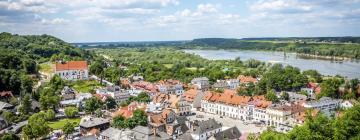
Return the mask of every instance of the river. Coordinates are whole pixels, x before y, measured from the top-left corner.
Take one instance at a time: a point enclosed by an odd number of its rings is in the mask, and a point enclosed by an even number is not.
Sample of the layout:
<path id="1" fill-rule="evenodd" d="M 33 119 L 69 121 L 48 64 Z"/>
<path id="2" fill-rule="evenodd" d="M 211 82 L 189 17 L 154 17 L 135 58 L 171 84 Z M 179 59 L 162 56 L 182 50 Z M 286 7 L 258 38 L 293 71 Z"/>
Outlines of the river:
<path id="1" fill-rule="evenodd" d="M 312 69 L 317 71 L 324 75 L 329 75 L 333 76 L 336 75 L 340 75 L 349 78 L 360 78 L 360 61 L 352 61 L 348 60 L 344 61 L 336 61 L 316 59 L 307 59 L 299 57 L 294 53 L 288 53 L 284 54 L 283 52 L 276 52 L 254 51 L 247 51 L 225 50 L 184 50 L 185 52 L 195 54 L 207 59 L 215 60 L 234 59 L 239 56 L 241 60 L 255 59 L 266 62 L 273 63 L 280 63 L 284 65 L 289 65 L 300 68 L 302 70 L 308 70 Z"/>

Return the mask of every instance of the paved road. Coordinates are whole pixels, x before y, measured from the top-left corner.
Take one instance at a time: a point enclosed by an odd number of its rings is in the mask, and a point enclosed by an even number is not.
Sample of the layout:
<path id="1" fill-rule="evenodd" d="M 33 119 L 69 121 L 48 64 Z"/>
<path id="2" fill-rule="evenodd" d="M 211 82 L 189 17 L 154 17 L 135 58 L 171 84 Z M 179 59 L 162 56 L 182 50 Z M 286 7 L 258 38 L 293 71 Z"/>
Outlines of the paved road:
<path id="1" fill-rule="evenodd" d="M 196 115 L 190 116 L 187 118 L 190 120 L 195 120 L 193 119 L 200 120 L 206 120 L 210 118 L 214 118 L 217 121 L 222 123 L 224 127 L 231 127 L 236 126 L 240 131 L 240 132 L 244 134 L 249 133 L 254 133 L 261 132 L 265 130 L 266 130 L 266 126 L 264 126 L 258 127 L 253 124 L 249 124 L 245 125 L 244 122 L 244 121 L 239 120 L 226 117 L 220 118 L 220 116 L 218 115 L 206 113 L 198 111 L 196 111 L 194 112 L 198 115 L 202 115 L 205 117 L 203 118 L 196 118 Z"/>

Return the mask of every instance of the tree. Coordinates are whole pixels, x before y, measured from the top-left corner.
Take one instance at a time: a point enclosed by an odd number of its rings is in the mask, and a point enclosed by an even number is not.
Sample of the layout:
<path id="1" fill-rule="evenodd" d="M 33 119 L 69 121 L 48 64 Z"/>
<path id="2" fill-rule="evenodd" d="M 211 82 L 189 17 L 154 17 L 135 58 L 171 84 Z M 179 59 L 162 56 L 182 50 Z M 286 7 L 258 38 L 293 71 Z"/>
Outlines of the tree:
<path id="1" fill-rule="evenodd" d="M 4 135 L 0 137 L 0 140 L 20 140 L 20 138 L 16 135 L 12 133 L 5 133 Z"/>
<path id="2" fill-rule="evenodd" d="M 46 113 L 46 120 L 50 121 L 55 119 L 55 115 L 56 115 L 54 111 L 55 110 L 49 109 Z"/>
<path id="3" fill-rule="evenodd" d="M 148 122 L 147 121 L 147 116 L 145 112 L 142 110 L 138 109 L 133 112 L 133 117 L 130 119 L 134 119 L 137 124 L 139 125 L 146 126 Z"/>
<path id="4" fill-rule="evenodd" d="M 287 140 L 289 139 L 286 134 L 276 132 L 271 128 L 269 127 L 266 131 L 262 132 L 258 139 L 263 140 Z"/>
<path id="5" fill-rule="evenodd" d="M 36 113 L 29 117 L 31 118 L 28 119 L 28 123 L 27 125 L 23 127 L 22 131 L 25 137 L 32 139 L 42 137 L 42 136 L 46 136 L 50 132 L 50 128 L 47 124 L 46 118 L 46 114 L 43 112 L 38 112 L 40 113 Z"/>
<path id="6" fill-rule="evenodd" d="M 25 95 L 23 99 L 22 100 L 22 101 L 21 105 L 19 109 L 21 113 L 25 115 L 29 114 L 32 110 L 31 100 L 29 95 Z"/>
<path id="7" fill-rule="evenodd" d="M 91 98 L 86 100 L 85 104 L 85 108 L 84 106 L 86 112 L 90 112 L 91 113 L 96 112 L 94 111 L 100 108 L 101 108 L 102 104 L 100 100 L 95 97 L 93 97 Z"/>
<path id="8" fill-rule="evenodd" d="M 319 96 L 317 96 L 317 98 L 321 98 L 323 96 L 334 98 L 339 98 L 340 96 L 338 92 L 338 90 L 341 84 L 341 81 L 337 78 L 332 78 L 325 80 L 322 84 L 321 82 L 320 88 L 321 86 L 321 92 Z"/>
<path id="9" fill-rule="evenodd" d="M 74 107 L 66 107 L 64 111 L 66 116 L 69 118 L 73 118 L 77 115 L 79 111 L 78 112 L 78 108 Z"/>
<path id="10" fill-rule="evenodd" d="M 253 133 L 249 133 L 248 137 L 247 135 L 247 140 L 256 140 L 256 135 Z"/>
<path id="11" fill-rule="evenodd" d="M 108 97 L 107 99 L 106 97 L 105 104 L 106 108 L 109 109 L 113 109 L 117 107 L 117 104 L 114 98 L 110 97 Z"/>
<path id="12" fill-rule="evenodd" d="M 63 133 L 67 136 L 66 137 L 70 134 L 76 131 L 75 130 L 74 128 L 76 126 L 72 123 L 68 121 L 66 121 L 64 127 L 62 129 Z"/>
<path id="13" fill-rule="evenodd" d="M 269 90 L 265 96 L 265 98 L 267 101 L 278 102 L 279 101 L 277 96 L 276 95 L 275 91 L 273 90 Z"/>
<path id="14" fill-rule="evenodd" d="M 5 120 L 7 122 L 11 124 L 12 123 L 15 121 L 16 117 L 14 113 L 9 111 L 5 111 L 1 114 L 2 116 Z"/>
<path id="15" fill-rule="evenodd" d="M 124 117 L 120 115 L 113 118 L 112 126 L 118 128 L 127 128 L 126 120 L 125 117 Z"/>

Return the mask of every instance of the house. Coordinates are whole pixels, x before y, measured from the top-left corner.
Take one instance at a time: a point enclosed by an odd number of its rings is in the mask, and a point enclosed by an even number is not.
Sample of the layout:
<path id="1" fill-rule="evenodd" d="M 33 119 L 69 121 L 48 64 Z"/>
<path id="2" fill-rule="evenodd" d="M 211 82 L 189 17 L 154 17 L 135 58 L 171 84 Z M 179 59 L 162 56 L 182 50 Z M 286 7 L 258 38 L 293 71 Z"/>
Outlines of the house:
<path id="1" fill-rule="evenodd" d="M 222 80 L 217 80 L 217 82 L 212 85 L 212 88 L 215 89 L 229 89 L 230 88 L 227 82 L 228 81 Z"/>
<path id="2" fill-rule="evenodd" d="M 306 86 L 305 88 L 301 88 L 301 91 L 305 91 L 307 93 L 308 97 L 312 99 L 316 99 L 316 95 L 320 93 L 321 92 L 321 88 L 319 84 L 317 83 L 309 82 Z"/>
<path id="3" fill-rule="evenodd" d="M 273 104 L 272 103 L 271 101 L 266 101 L 264 96 L 253 96 L 251 100 L 247 105 L 247 110 L 246 115 L 247 113 L 246 120 L 251 120 L 255 122 L 257 122 L 266 123 L 266 122 L 268 118 L 268 114 L 266 113 L 266 109 Z"/>
<path id="4" fill-rule="evenodd" d="M 76 95 L 74 90 L 68 86 L 64 86 L 63 90 L 61 92 L 61 96 L 62 98 L 60 99 L 65 100 L 70 100 L 75 99 L 75 97 Z"/>
<path id="5" fill-rule="evenodd" d="M 195 86 L 198 90 L 200 90 L 204 91 L 209 89 L 210 88 L 209 79 L 206 77 L 198 77 L 200 78 L 195 78 L 191 80 L 191 84 Z"/>
<path id="6" fill-rule="evenodd" d="M 238 78 L 240 82 L 240 84 L 243 84 L 248 85 L 250 83 L 256 84 L 258 81 L 257 79 L 250 76 L 239 75 Z"/>
<path id="7" fill-rule="evenodd" d="M 12 97 L 13 97 L 12 91 L 4 91 L 0 92 L 0 100 L 7 100 L 11 98 Z"/>
<path id="8" fill-rule="evenodd" d="M 86 135 L 90 133 L 93 134 L 93 132 L 96 132 L 104 130 L 110 127 L 110 121 L 108 119 L 92 117 L 88 116 L 87 117 L 83 117 L 80 122 L 79 127 L 80 125 L 80 130 L 81 134 Z"/>
<path id="9" fill-rule="evenodd" d="M 172 138 L 164 132 L 158 132 L 155 130 L 149 127 L 143 126 L 136 126 L 136 127 L 132 129 L 130 134 L 128 135 L 128 139 L 135 140 L 161 140 L 169 140 Z"/>
<path id="10" fill-rule="evenodd" d="M 63 107 L 70 106 L 74 106 L 81 107 L 83 105 L 83 101 L 85 101 L 85 100 L 90 98 L 93 97 L 92 94 L 88 93 L 79 93 L 81 94 L 77 94 L 75 98 L 75 99 L 70 100 L 66 100 L 60 101 L 60 105 Z"/>
<path id="11" fill-rule="evenodd" d="M 359 102 L 354 99 L 350 99 L 352 100 L 346 100 L 342 101 L 342 104 L 341 102 L 340 107 L 344 109 L 348 109 L 351 108 L 359 103 Z"/>
<path id="12" fill-rule="evenodd" d="M 153 98 L 148 109 L 147 108 L 148 112 L 153 112 L 159 111 L 163 108 L 170 108 L 178 115 L 189 115 L 191 111 L 191 107 L 192 108 L 190 103 L 186 101 L 184 96 L 181 96 L 173 94 L 157 93 Z"/>
<path id="13" fill-rule="evenodd" d="M 150 128 L 157 132 L 165 132 L 165 133 L 170 136 L 182 134 L 181 130 L 181 126 L 176 120 L 176 113 L 170 109 L 164 109 L 163 112 L 159 113 L 151 114 L 148 116 L 148 120 Z"/>
<path id="14" fill-rule="evenodd" d="M 170 94 L 182 95 L 184 92 L 183 84 L 180 81 L 176 80 L 168 79 L 170 80 L 163 80 L 159 81 L 157 85 L 159 92 L 163 93 Z"/>
<path id="15" fill-rule="evenodd" d="M 303 112 L 307 109 L 299 105 L 280 104 L 273 104 L 273 105 L 267 108 L 266 111 L 268 119 L 266 123 L 266 124 L 271 126 L 280 127 L 291 128 L 295 123 L 293 118 L 294 118 L 296 114 Z"/>
<path id="16" fill-rule="evenodd" d="M 187 125 L 189 129 L 188 131 L 190 134 L 192 139 L 197 140 L 205 140 L 217 133 L 221 132 L 222 130 L 222 124 L 218 122 L 215 121 L 215 119 L 210 119 L 206 120 L 198 121 L 199 120 L 191 121 L 187 122 Z"/>
<path id="17" fill-rule="evenodd" d="M 289 96 L 289 101 L 295 104 L 302 103 L 306 101 L 308 97 L 306 95 L 294 93 L 295 92 L 287 92 Z"/>
<path id="18" fill-rule="evenodd" d="M 342 101 L 341 99 L 334 99 L 327 97 L 324 97 L 320 98 L 317 102 L 316 100 L 307 102 L 306 102 L 302 105 L 306 108 L 319 109 L 321 111 L 328 112 L 337 110 L 335 109 L 341 106 L 340 105 Z"/>
<path id="19" fill-rule="evenodd" d="M 121 130 L 116 128 L 110 127 L 109 128 L 101 132 L 99 137 L 98 138 L 98 139 L 103 140 L 128 140 L 128 135 L 130 135 L 131 131 L 128 129 Z"/>
<path id="20" fill-rule="evenodd" d="M 132 117 L 134 111 L 138 109 L 142 110 L 146 110 L 147 106 L 145 103 L 133 102 L 131 102 L 128 106 L 122 107 L 120 107 L 117 111 L 113 112 L 111 116 L 114 117 L 121 115 L 122 116 L 126 118 L 127 118 L 127 119 Z"/>
<path id="21" fill-rule="evenodd" d="M 227 79 L 226 81 L 228 85 L 229 89 L 233 89 L 234 90 L 238 88 L 240 84 L 240 80 L 238 79 Z"/>
<path id="22" fill-rule="evenodd" d="M 118 104 L 125 101 L 130 97 L 130 93 L 125 90 L 122 90 L 120 86 L 116 86 L 112 85 L 114 86 L 107 86 L 106 89 L 101 89 L 103 90 L 98 89 L 97 92 L 99 94 L 106 94 L 111 96 Z"/>
<path id="23" fill-rule="evenodd" d="M 241 135 L 241 133 L 238 128 L 234 126 L 215 134 L 211 137 L 210 136 L 209 140 L 222 140 L 226 139 L 231 140 L 236 140 L 240 139 Z"/>
<path id="24" fill-rule="evenodd" d="M 137 81 L 135 82 L 134 82 L 130 84 L 130 88 L 133 90 L 141 90 L 141 92 L 145 92 L 147 93 L 154 94 L 158 92 L 158 87 L 154 84 L 149 82 L 141 81 Z"/>
<path id="25" fill-rule="evenodd" d="M 202 111 L 213 114 L 217 114 L 219 115 L 237 119 L 245 120 L 247 115 L 247 110 L 246 106 L 249 101 L 251 100 L 251 96 L 237 96 L 236 91 L 232 90 L 225 89 L 223 93 L 221 93 L 207 92 L 201 101 L 201 107 Z"/>
<path id="26" fill-rule="evenodd" d="M 0 112 L 6 110 L 10 110 L 14 109 L 14 106 L 8 103 L 0 101 Z"/>
<path id="27" fill-rule="evenodd" d="M 304 112 L 299 112 L 295 114 L 294 115 L 294 119 L 295 119 L 294 121 L 296 125 L 301 125 L 305 123 L 305 120 L 307 115 L 306 111 L 302 111 Z M 308 110 L 310 111 L 311 116 L 315 117 L 315 116 L 321 111 L 317 109 Z"/>
<path id="28" fill-rule="evenodd" d="M 88 65 L 86 61 L 68 61 L 70 62 L 66 62 L 56 63 L 55 65 L 54 72 L 55 74 L 60 76 L 62 79 L 67 80 L 85 80 L 89 78 L 88 71 Z"/>

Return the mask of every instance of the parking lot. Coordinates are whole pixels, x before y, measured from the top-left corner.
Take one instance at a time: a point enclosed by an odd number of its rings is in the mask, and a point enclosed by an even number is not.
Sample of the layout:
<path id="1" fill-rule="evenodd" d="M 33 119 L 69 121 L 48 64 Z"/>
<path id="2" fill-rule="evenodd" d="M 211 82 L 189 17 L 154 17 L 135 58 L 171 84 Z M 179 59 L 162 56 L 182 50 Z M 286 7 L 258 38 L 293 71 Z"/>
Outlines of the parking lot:
<path id="1" fill-rule="evenodd" d="M 217 121 L 223 124 L 223 126 L 227 127 L 231 127 L 236 126 L 240 131 L 240 132 L 244 134 L 249 133 L 257 133 L 266 130 L 266 126 L 257 126 L 254 124 L 250 124 L 250 122 L 246 122 L 239 120 L 226 117 L 222 117 L 222 118 L 218 115 L 206 113 L 198 111 L 195 111 L 196 115 L 189 116 L 188 119 L 191 120 L 206 120 L 210 118 L 214 118 Z M 204 117 L 202 118 L 195 117 L 198 115 L 202 115 Z"/>

